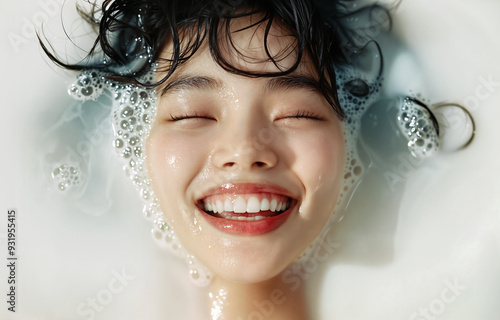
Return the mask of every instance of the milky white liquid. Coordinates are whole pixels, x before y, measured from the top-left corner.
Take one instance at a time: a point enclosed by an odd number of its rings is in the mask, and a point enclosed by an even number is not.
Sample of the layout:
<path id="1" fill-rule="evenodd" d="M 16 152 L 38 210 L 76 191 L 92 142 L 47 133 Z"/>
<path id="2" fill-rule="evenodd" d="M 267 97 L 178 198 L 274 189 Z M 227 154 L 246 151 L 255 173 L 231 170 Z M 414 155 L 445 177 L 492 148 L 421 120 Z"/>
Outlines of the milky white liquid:
<path id="1" fill-rule="evenodd" d="M 499 116 L 500 87 L 477 89 L 489 78 L 500 82 L 499 45 L 498 39 L 500 4 L 495 1 L 423 1 L 409 0 L 395 16 L 396 30 L 410 47 L 412 58 L 398 57 L 387 79 L 389 88 L 403 94 L 420 93 L 429 105 L 444 101 L 464 104 L 479 101 L 472 113 L 478 127 L 475 141 L 467 149 L 454 153 L 441 153 L 421 164 L 413 165 L 414 172 L 406 178 L 396 165 L 394 171 L 404 179 L 392 191 L 386 181 L 384 168 L 363 182 L 352 201 L 348 212 L 329 238 L 335 245 L 332 256 L 309 276 L 311 307 L 320 319 L 413 319 L 424 319 L 422 309 L 441 319 L 496 319 L 499 293 L 500 241 L 500 206 L 498 200 L 499 153 L 496 140 L 498 134 L 495 121 Z M 19 212 L 18 312 L 15 317 L 2 306 L 0 314 L 1 319 L 90 319 L 93 310 L 96 319 L 198 319 L 196 304 L 203 302 L 199 289 L 189 282 L 184 263 L 155 246 L 148 234 L 152 225 L 142 218 L 142 203 L 129 180 L 123 176 L 120 167 L 96 175 L 109 176 L 98 195 L 87 195 L 110 206 L 104 214 L 90 207 L 84 209 L 94 214 L 82 213 L 82 208 L 56 193 L 48 193 L 40 177 L 41 149 L 36 143 L 51 134 L 47 129 L 73 101 L 65 95 L 69 77 L 62 71 L 55 72 L 42 60 L 37 44 L 31 39 L 15 52 L 7 37 L 9 33 L 21 34 L 23 17 L 29 20 L 43 10 L 35 0 L 31 6 L 17 5 L 15 9 L 8 9 L 1 3 L 3 42 L 1 61 L 9 79 L 2 82 L 2 94 L 8 98 L 2 110 L 6 113 L 2 133 L 5 148 L 2 154 L 1 211 L 15 206 Z M 94 139 L 96 149 L 107 150 L 109 146 L 104 134 L 102 139 Z M 0 269 L 0 292 L 6 292 L 6 268 Z M 0 221 L 0 242 L 4 249 L 5 220 Z M 120 282 L 116 275 L 124 272 L 128 277 Z M 95 309 L 88 303 L 93 297 L 98 302 Z M 76 142 L 89 137 L 76 137 Z"/>

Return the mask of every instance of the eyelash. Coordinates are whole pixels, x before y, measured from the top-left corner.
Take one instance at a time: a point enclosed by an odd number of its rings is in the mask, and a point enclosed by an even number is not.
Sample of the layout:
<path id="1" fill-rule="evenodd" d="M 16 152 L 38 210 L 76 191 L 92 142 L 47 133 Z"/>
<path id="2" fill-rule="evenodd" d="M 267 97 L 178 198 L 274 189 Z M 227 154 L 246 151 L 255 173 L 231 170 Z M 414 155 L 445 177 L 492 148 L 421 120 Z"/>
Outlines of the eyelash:
<path id="1" fill-rule="evenodd" d="M 287 117 L 290 118 L 302 118 L 314 120 L 319 120 L 323 119 L 319 115 L 314 113 L 314 112 L 307 110 L 303 110 L 301 111 L 297 111 L 294 115 L 290 116 Z"/>
<path id="2" fill-rule="evenodd" d="M 196 118 L 213 119 L 207 116 L 202 116 L 195 112 L 195 113 L 191 115 L 188 114 L 184 114 L 179 116 L 175 116 L 171 114 L 170 115 L 170 121 L 178 121 L 186 119 Z"/>
<path id="3" fill-rule="evenodd" d="M 293 115 L 284 117 L 285 118 L 302 118 L 314 120 L 322 120 L 321 116 L 318 115 L 310 111 L 306 110 L 301 110 L 303 111 L 298 111 L 294 114 Z M 196 118 L 211 119 L 213 119 L 207 116 L 202 116 L 196 113 L 195 113 L 191 115 L 187 114 L 183 114 L 179 116 L 175 116 L 171 114 L 170 115 L 170 121 L 178 121 L 182 120 Z"/>

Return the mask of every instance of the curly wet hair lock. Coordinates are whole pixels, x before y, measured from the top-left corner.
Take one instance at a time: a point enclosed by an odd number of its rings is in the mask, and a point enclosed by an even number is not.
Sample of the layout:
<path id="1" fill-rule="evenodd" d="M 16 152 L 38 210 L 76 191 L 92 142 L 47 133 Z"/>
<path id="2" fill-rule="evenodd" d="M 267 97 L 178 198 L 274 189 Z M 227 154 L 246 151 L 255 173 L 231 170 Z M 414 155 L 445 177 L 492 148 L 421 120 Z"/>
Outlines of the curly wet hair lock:
<path id="1" fill-rule="evenodd" d="M 344 50 L 349 34 L 348 28 L 343 26 L 339 21 L 353 13 L 347 11 L 343 1 L 339 1 L 325 9 L 325 2 L 320 0 L 216 0 L 210 1 L 188 0 L 106 0 L 99 6 L 93 2 L 91 11 L 78 10 L 84 19 L 96 28 L 97 35 L 94 44 L 84 60 L 76 64 L 67 63 L 57 57 L 40 41 L 45 52 L 57 65 L 72 70 L 96 69 L 105 72 L 111 79 L 126 83 L 140 83 L 139 79 L 150 70 L 154 62 L 166 67 L 166 76 L 152 85 L 157 86 L 165 83 L 178 67 L 190 59 L 206 43 L 213 58 L 227 72 L 250 77 L 273 77 L 289 75 L 298 67 L 303 56 L 308 55 L 315 69 L 317 76 L 317 85 L 329 103 L 339 116 L 343 118 L 343 112 L 339 105 L 336 90 L 334 66 L 346 63 L 349 59 Z M 277 66 L 279 71 L 275 72 L 259 72 L 239 69 L 230 63 L 223 55 L 221 43 L 231 44 L 231 24 L 235 19 L 254 16 L 259 17 L 245 28 L 260 27 L 265 30 L 263 44 L 269 60 Z M 278 26 L 296 39 L 289 46 L 273 56 L 270 52 L 267 42 L 272 26 Z M 296 52 L 296 62 L 289 68 L 284 69 L 279 64 L 281 52 Z M 171 57 L 163 57 L 162 53 L 168 43 L 173 48 Z M 233 52 L 238 53 L 237 49 L 233 47 Z"/>

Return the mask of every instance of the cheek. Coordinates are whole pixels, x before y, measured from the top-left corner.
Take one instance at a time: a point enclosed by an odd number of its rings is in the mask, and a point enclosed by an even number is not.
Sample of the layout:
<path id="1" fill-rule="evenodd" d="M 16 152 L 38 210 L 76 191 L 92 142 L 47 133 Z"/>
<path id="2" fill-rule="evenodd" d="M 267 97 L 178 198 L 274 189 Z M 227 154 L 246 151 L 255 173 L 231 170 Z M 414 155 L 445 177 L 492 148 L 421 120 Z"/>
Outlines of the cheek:
<path id="1" fill-rule="evenodd" d="M 152 181 L 153 189 L 160 202 L 161 207 L 165 209 L 164 212 L 177 212 L 179 208 L 177 203 L 182 203 L 181 200 L 185 200 L 186 190 L 190 182 L 199 171 L 202 164 L 204 149 L 203 143 L 188 138 L 165 132 L 160 129 L 153 128 L 147 142 L 146 149 L 148 173 Z"/>
<path id="2" fill-rule="evenodd" d="M 329 129 L 331 130 L 320 131 L 304 137 L 296 142 L 295 150 L 296 158 L 296 169 L 302 176 L 305 181 L 312 182 L 320 180 L 330 181 L 337 180 L 342 177 L 345 159 L 345 149 L 343 136 L 339 128 Z"/>
<path id="3" fill-rule="evenodd" d="M 306 191 L 304 201 L 309 203 L 308 206 L 320 207 L 325 212 L 331 213 L 335 205 L 344 172 L 345 162 L 345 151 L 344 138 L 340 127 L 336 126 L 327 130 L 313 132 L 296 141 L 295 150 L 294 154 L 296 158 L 293 169 L 303 184 Z M 311 214 L 317 210 L 311 210 L 303 214 Z"/>

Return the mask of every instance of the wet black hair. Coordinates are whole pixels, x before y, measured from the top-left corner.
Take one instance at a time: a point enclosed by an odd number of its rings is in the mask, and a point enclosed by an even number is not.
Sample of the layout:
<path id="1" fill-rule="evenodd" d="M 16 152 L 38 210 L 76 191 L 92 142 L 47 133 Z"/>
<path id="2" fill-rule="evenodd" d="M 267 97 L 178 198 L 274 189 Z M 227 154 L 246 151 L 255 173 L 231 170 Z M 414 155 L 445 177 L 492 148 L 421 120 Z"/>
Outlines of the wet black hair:
<path id="1" fill-rule="evenodd" d="M 338 66 L 349 62 L 349 49 L 356 46 L 355 34 L 341 22 L 354 13 L 347 10 L 347 5 L 356 1 L 326 0 L 211 0 L 207 1 L 193 0 L 106 0 L 99 6 L 93 2 L 91 11 L 85 11 L 79 7 L 80 15 L 96 29 L 97 37 L 85 59 L 75 64 L 67 63 L 60 59 L 40 40 L 43 49 L 51 60 L 60 66 L 72 70 L 94 69 L 103 71 L 111 79 L 126 83 L 136 83 L 158 86 L 166 82 L 179 66 L 186 62 L 206 43 L 214 60 L 226 71 L 236 74 L 251 77 L 270 77 L 285 76 L 293 72 L 299 65 L 304 55 L 308 55 L 317 73 L 317 86 L 328 102 L 341 118 L 345 115 L 339 104 L 336 89 L 334 66 Z M 256 15 L 258 19 L 242 30 L 254 27 L 263 27 L 265 31 L 263 45 L 270 61 L 278 67 L 278 72 L 257 72 L 239 69 L 224 58 L 220 40 L 224 37 L 224 43 L 231 45 L 231 22 L 235 19 Z M 269 51 L 267 40 L 273 25 L 281 26 L 296 40 L 273 57 Z M 152 84 L 141 83 L 140 78 L 149 71 L 155 62 L 167 66 L 165 77 Z M 296 62 L 289 68 L 283 69 L 278 62 L 292 52 L 296 53 Z M 170 58 L 160 57 L 167 43 L 173 46 L 173 53 Z M 367 10 L 384 9 L 376 4 L 356 11 Z M 242 55 L 233 45 L 234 53 Z"/>

